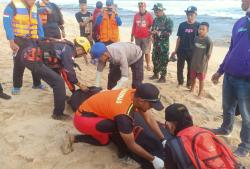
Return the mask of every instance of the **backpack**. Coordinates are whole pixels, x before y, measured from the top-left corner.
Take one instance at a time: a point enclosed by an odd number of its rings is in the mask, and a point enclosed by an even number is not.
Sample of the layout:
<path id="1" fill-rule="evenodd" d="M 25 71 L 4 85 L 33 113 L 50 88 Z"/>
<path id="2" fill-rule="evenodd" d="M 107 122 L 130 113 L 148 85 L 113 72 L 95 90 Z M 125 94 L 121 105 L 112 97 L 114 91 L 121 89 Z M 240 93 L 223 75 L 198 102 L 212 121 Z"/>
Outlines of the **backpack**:
<path id="1" fill-rule="evenodd" d="M 182 130 L 178 133 L 177 138 L 171 139 L 173 140 L 168 141 L 168 145 L 170 148 L 174 159 L 175 159 L 179 169 L 236 169 L 240 167 L 230 149 L 216 136 L 211 132 L 207 130 L 194 126 Z"/>

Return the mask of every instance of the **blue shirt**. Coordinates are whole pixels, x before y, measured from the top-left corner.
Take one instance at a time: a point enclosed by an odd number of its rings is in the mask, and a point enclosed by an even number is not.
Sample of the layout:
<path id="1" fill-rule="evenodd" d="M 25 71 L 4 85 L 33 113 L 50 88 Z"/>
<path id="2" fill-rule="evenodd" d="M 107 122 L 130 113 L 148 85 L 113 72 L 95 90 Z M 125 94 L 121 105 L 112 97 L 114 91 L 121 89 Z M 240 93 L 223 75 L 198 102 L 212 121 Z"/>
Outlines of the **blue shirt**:
<path id="1" fill-rule="evenodd" d="M 229 50 L 225 57 L 223 62 L 220 66 L 219 70 L 217 71 L 221 74 L 226 73 L 233 76 L 242 77 L 250 77 L 250 40 L 248 36 L 248 32 L 246 27 L 246 23 L 250 21 L 249 21 L 247 16 L 240 18 L 235 24 L 233 28 L 232 33 L 231 42 Z"/>
<path id="2" fill-rule="evenodd" d="M 13 7 L 12 7 L 9 5 L 5 8 L 3 18 L 3 23 L 6 34 L 7 39 L 10 40 L 14 40 L 15 37 L 12 25 L 12 21 L 14 16 L 14 11 Z M 39 15 L 37 15 L 38 21 L 38 37 L 40 38 L 44 38 L 44 33 L 41 21 Z"/>

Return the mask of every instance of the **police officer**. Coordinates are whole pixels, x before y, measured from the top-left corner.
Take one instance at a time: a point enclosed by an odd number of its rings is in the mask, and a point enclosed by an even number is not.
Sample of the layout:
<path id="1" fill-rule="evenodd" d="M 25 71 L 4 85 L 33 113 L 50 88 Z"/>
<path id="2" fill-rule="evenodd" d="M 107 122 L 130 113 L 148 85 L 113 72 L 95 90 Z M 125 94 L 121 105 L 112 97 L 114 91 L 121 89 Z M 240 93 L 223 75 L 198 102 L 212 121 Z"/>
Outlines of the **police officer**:
<path id="1" fill-rule="evenodd" d="M 169 56 L 169 38 L 172 32 L 173 26 L 173 22 L 170 18 L 165 15 L 164 11 L 165 9 L 161 3 L 158 3 L 154 5 L 153 9 L 156 16 L 154 20 L 151 33 L 153 37 L 153 48 L 152 57 L 154 68 L 153 70 L 154 74 L 150 79 L 152 80 L 157 79 L 159 79 L 158 82 L 163 83 L 161 82 L 166 82 L 167 64 L 168 64 Z M 161 76 L 160 75 L 160 79 L 159 76 L 159 72 Z"/>

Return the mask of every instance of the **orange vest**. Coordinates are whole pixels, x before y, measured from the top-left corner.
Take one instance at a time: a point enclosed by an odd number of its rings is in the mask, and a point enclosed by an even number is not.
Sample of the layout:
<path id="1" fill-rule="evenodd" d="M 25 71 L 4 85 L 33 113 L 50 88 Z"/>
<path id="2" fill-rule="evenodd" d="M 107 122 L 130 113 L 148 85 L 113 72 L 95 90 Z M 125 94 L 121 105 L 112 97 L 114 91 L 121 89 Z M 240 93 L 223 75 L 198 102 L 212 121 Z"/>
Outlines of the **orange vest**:
<path id="1" fill-rule="evenodd" d="M 103 11 L 103 19 L 100 25 L 100 41 L 103 42 L 111 41 L 114 42 L 118 42 L 119 40 L 119 29 L 115 18 L 115 14 L 114 11 L 110 17 L 109 17 L 107 9 Z"/>
<path id="2" fill-rule="evenodd" d="M 44 25 L 47 23 L 47 12 L 42 12 L 44 13 L 40 13 L 39 16 L 41 20 L 43 26 Z M 46 5 L 42 0 L 39 4 L 41 8 L 47 7 L 46 6 Z"/>
<path id="3" fill-rule="evenodd" d="M 121 89 L 117 90 L 110 90 L 102 92 L 99 93 L 92 96 L 81 104 L 76 113 L 78 115 L 85 112 L 91 112 L 101 117 L 113 120 L 114 117 L 121 114 L 129 115 L 129 114 L 133 107 L 133 99 L 135 91 L 135 89 Z"/>
<path id="4" fill-rule="evenodd" d="M 38 39 L 38 23 L 37 12 L 37 8 L 34 4 L 30 11 L 29 13 L 29 11 L 24 3 L 20 0 L 12 0 L 13 5 L 14 4 L 16 11 L 16 13 L 13 19 L 12 24 L 14 35 L 18 37 L 22 37 L 34 39 Z"/>

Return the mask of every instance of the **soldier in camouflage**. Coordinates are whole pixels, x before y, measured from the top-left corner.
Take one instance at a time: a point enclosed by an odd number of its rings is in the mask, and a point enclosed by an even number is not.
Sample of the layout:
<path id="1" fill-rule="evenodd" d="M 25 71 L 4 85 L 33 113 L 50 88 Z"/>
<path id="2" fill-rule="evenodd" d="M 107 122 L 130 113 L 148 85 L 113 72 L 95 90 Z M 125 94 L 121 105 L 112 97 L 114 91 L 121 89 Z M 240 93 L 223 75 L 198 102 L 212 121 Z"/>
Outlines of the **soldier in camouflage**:
<path id="1" fill-rule="evenodd" d="M 166 82 L 167 67 L 169 59 L 169 38 L 172 32 L 173 26 L 173 22 L 170 18 L 165 15 L 164 11 L 165 9 L 161 3 L 158 3 L 154 5 L 153 9 L 156 16 L 154 20 L 151 33 L 153 38 L 153 48 L 152 57 L 154 68 L 153 70 L 154 74 L 150 79 L 152 80 L 156 79 L 160 79 L 157 82 L 162 83 Z M 159 72 L 161 76 L 159 77 Z"/>

